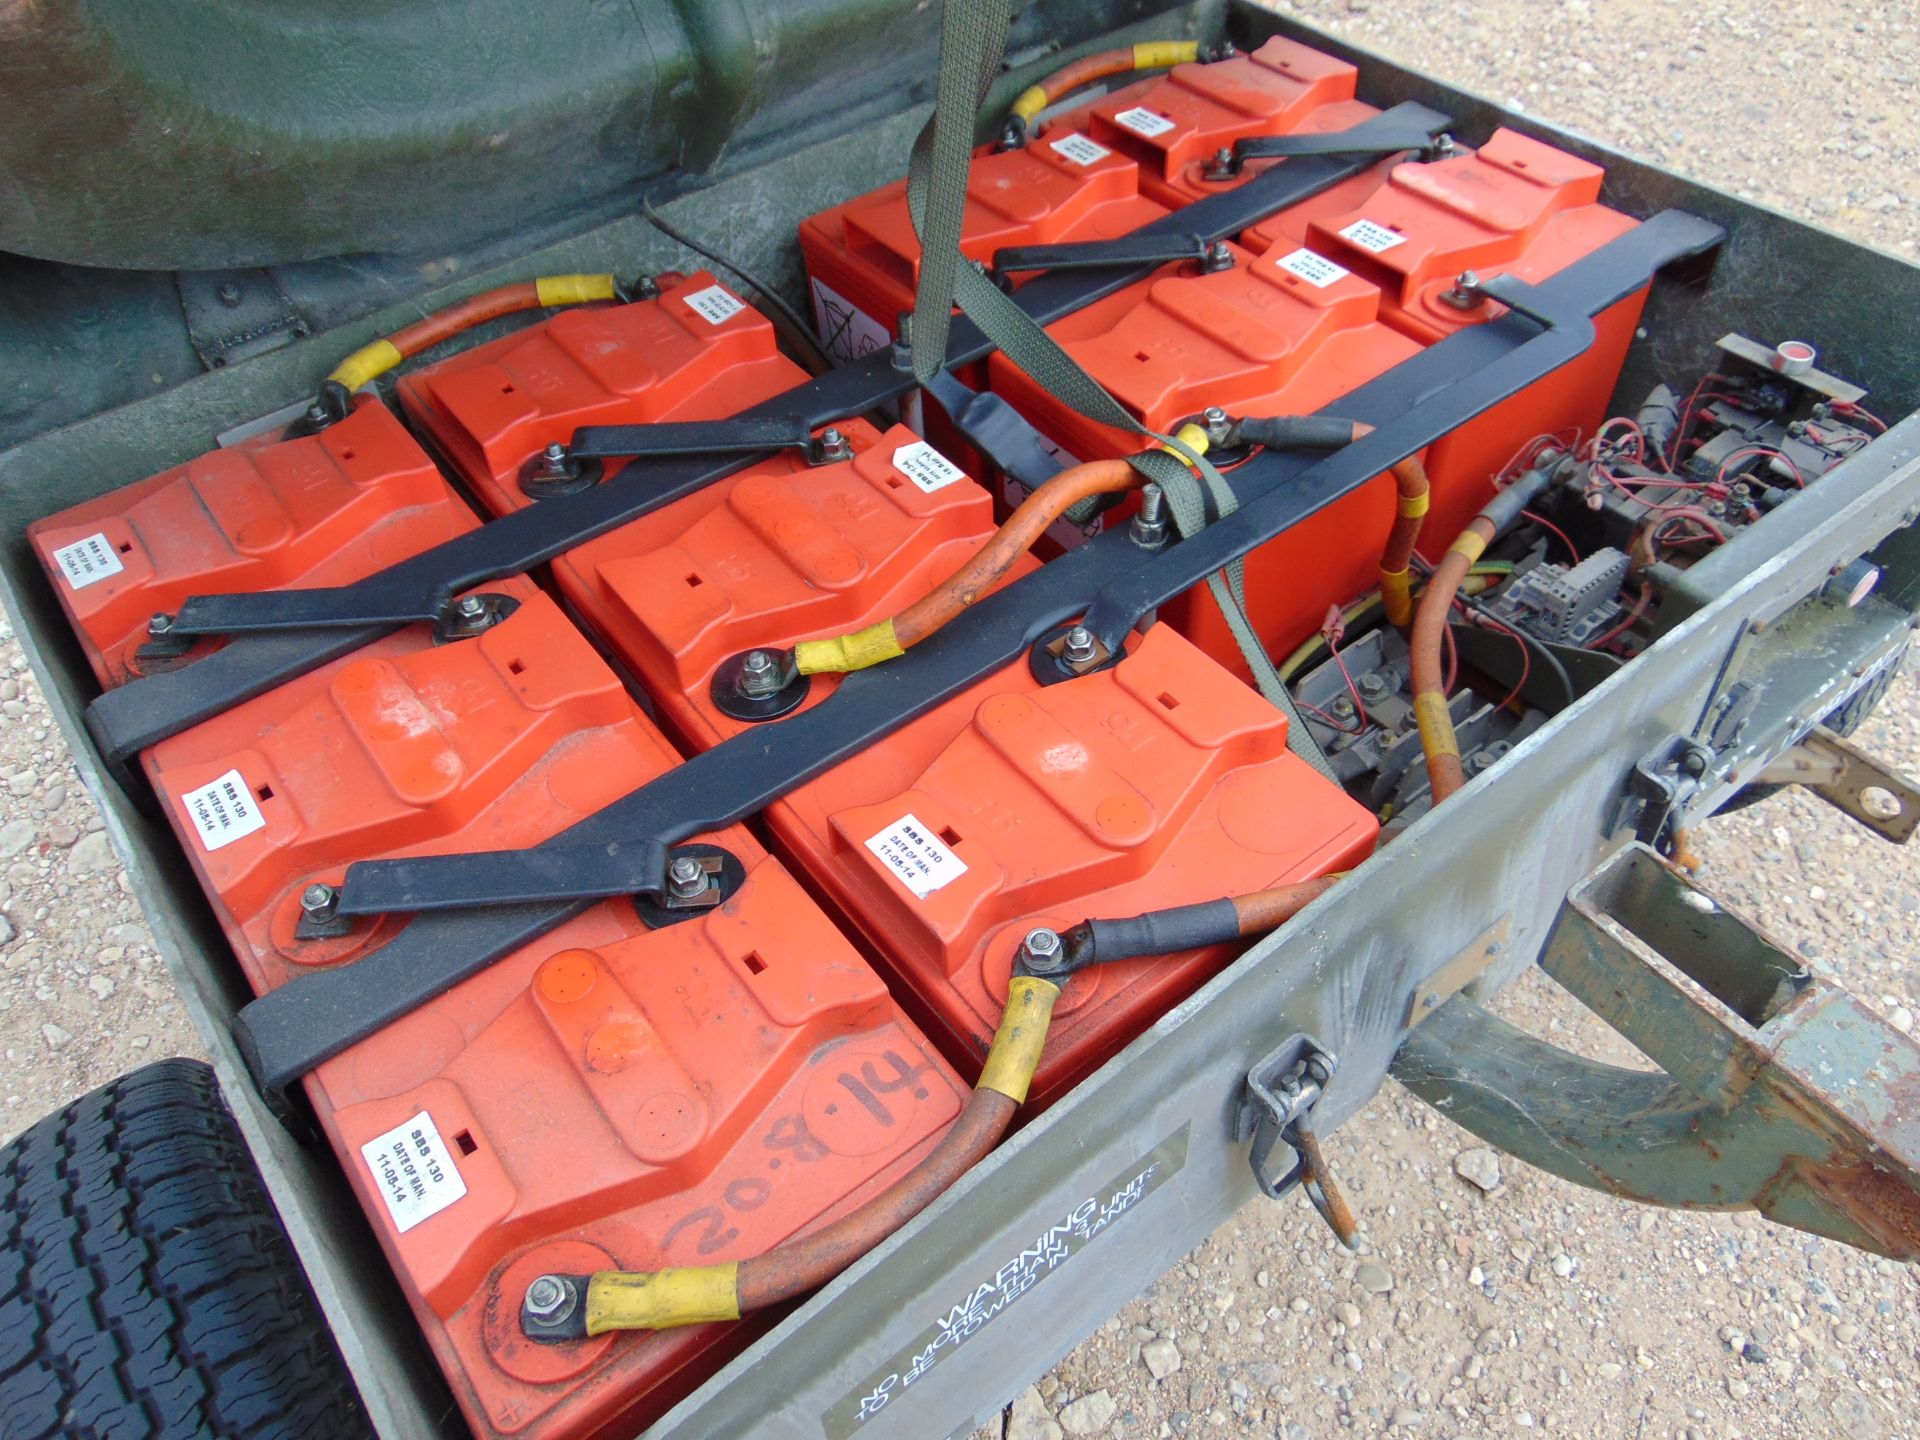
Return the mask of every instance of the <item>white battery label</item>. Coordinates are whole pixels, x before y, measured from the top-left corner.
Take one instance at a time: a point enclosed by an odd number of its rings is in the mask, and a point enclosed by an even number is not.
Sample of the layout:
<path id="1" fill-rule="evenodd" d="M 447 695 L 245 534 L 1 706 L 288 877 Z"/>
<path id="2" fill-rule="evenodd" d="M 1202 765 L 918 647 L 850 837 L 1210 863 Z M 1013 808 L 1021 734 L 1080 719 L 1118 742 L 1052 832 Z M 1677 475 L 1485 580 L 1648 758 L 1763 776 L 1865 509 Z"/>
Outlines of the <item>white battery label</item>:
<path id="1" fill-rule="evenodd" d="M 910 813 L 866 841 L 866 846 L 916 897 L 923 900 L 960 877 L 968 868 L 950 848 L 915 816 Z"/>
<path id="2" fill-rule="evenodd" d="M 1348 276 L 1349 271 L 1309 250 L 1303 248 L 1295 251 L 1276 262 L 1279 268 L 1319 288 L 1325 288 Z"/>
<path id="3" fill-rule="evenodd" d="M 1088 166 L 1108 157 L 1112 152 L 1083 134 L 1075 133 L 1049 142 L 1050 148 L 1067 160 L 1082 166 Z"/>
<path id="4" fill-rule="evenodd" d="M 243 776 L 235 768 L 207 785 L 181 794 L 180 802 L 204 849 L 210 853 L 263 828 L 267 823 Z"/>
<path id="5" fill-rule="evenodd" d="M 466 1196 L 467 1187 L 429 1112 L 424 1111 L 363 1145 L 360 1150 L 397 1230 L 402 1234 Z"/>
<path id="6" fill-rule="evenodd" d="M 1384 252 L 1405 242 L 1406 237 L 1391 229 L 1366 219 L 1361 219 L 1349 225 L 1338 232 L 1341 236 L 1360 248 L 1376 254 Z"/>
<path id="7" fill-rule="evenodd" d="M 892 459 L 893 467 L 909 479 L 922 491 L 930 494 L 966 477 L 966 473 L 926 441 L 918 441 L 895 450 Z"/>
<path id="8" fill-rule="evenodd" d="M 51 551 L 52 558 L 72 588 L 78 590 L 123 572 L 125 568 L 114 548 L 104 533 L 97 533 Z"/>
<path id="9" fill-rule="evenodd" d="M 745 304 L 722 286 L 716 284 L 684 296 L 686 304 L 711 324 L 718 325 L 747 309 Z"/>
<path id="10" fill-rule="evenodd" d="M 1113 118 L 1119 124 L 1146 138 L 1155 138 L 1176 128 L 1173 121 L 1143 107 L 1134 107 L 1116 114 Z"/>

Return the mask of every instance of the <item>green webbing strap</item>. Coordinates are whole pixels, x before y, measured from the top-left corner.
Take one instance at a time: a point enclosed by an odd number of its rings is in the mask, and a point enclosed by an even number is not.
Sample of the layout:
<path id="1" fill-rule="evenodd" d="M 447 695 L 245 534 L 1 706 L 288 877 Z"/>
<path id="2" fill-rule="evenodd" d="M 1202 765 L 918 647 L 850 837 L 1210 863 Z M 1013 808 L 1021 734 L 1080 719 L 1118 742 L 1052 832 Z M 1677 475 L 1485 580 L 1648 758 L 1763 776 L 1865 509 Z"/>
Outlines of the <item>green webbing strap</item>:
<path id="1" fill-rule="evenodd" d="M 910 184 L 921 192 L 912 206 L 913 221 L 921 240 L 921 260 L 914 305 L 912 364 L 916 380 L 925 385 L 943 365 L 948 339 L 956 273 L 963 264 L 960 247 L 976 121 L 1002 60 L 1009 24 L 1009 0 L 947 0 L 942 15 L 942 49 L 934 113 L 913 144 L 909 168 Z"/>
<path id="2" fill-rule="evenodd" d="M 1144 427 L 980 270 L 963 259 L 959 249 L 976 119 L 999 66 L 1006 37 L 1008 0 L 947 0 L 942 29 L 942 59 L 935 113 L 912 147 L 908 178 L 909 209 L 923 249 L 913 322 L 914 375 L 924 384 L 944 360 L 952 305 L 956 304 L 1013 363 L 1054 396 L 1090 420 L 1169 446 L 1193 466 L 1162 449 L 1126 457 L 1136 470 L 1163 489 L 1177 532 L 1185 538 L 1238 507 L 1230 484 L 1206 458 L 1174 439 Z M 1331 777 L 1331 764 L 1311 734 L 1246 615 L 1242 564 L 1238 559 L 1206 582 L 1261 694 L 1289 718 L 1289 748 Z"/>

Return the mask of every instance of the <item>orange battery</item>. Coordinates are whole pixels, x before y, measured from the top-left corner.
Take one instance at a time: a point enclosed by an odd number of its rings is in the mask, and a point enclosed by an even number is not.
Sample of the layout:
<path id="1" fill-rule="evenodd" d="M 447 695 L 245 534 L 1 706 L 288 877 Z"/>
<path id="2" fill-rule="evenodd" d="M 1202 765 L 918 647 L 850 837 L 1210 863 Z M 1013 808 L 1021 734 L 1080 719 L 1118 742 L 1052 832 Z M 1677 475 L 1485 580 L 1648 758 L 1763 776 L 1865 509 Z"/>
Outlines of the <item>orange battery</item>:
<path id="1" fill-rule="evenodd" d="M 1206 163 L 1219 151 L 1246 137 L 1342 131 L 1380 114 L 1377 108 L 1355 100 L 1356 67 L 1285 37 L 1274 37 L 1254 51 L 1219 62 L 1179 64 L 1155 80 L 1126 87 L 1063 119 L 1081 126 L 1090 138 L 1138 164 L 1140 193 L 1172 209 L 1236 186 L 1276 162 L 1252 161 L 1232 180 L 1208 180 L 1203 173 Z"/>
<path id="2" fill-rule="evenodd" d="M 846 1213 L 890 1184 L 930 1151 L 964 1104 L 966 1088 L 894 1003 L 879 978 L 783 868 L 734 827 L 714 837 L 747 863 L 747 881 L 717 912 L 650 931 L 627 902 L 607 901 L 319 1069 L 307 1088 L 474 1433 L 537 1440 L 638 1433 L 764 1329 L 758 1320 L 542 1345 L 520 1335 L 518 1311 L 529 1282 L 548 1271 L 649 1270 L 743 1260 Z"/>
<path id="3" fill-rule="evenodd" d="M 1370 851 L 1375 819 L 1286 750 L 1285 719 L 1166 625 L 1154 627 L 1116 669 L 1044 689 L 1017 663 L 873 745 L 763 812 L 783 853 L 853 920 L 915 1014 L 967 1074 L 984 1055 L 999 1016 L 1014 948 L 1026 929 L 1189 902 L 1342 869 Z M 640 525 L 575 551 L 561 563 L 600 592 L 603 613 L 622 612 L 607 637 L 657 698 L 663 718 L 699 751 L 749 727 L 720 710 L 711 691 L 717 662 L 751 645 L 774 649 L 875 623 L 946 576 L 992 530 L 987 494 L 963 475 L 924 493 L 907 479 L 928 464 L 923 454 L 899 454 L 911 433 L 895 429 L 845 467 L 790 475 L 762 492 L 747 515 L 733 501 L 704 511 L 672 505 L 641 523 L 656 549 L 639 550 Z M 1057 1012 L 1033 1094 L 1042 1105 L 1122 1045 L 1219 967 L 1223 950 L 1109 966 L 1076 978 Z M 814 676 L 806 705 L 831 704 L 831 676 Z M 808 594 L 825 572 L 830 595 Z"/>
<path id="4" fill-rule="evenodd" d="M 856 453 L 851 461 L 810 468 L 799 456 L 776 456 L 555 559 L 554 580 L 579 615 L 639 677 L 655 700 L 664 726 L 697 750 L 740 728 L 716 709 L 709 690 L 720 662 L 752 648 L 847 633 L 903 609 L 967 561 L 995 529 L 989 496 L 941 452 L 902 426 L 880 433 L 862 420 L 841 425 Z M 817 703 L 837 684 L 837 676 L 814 676 L 808 703 Z"/>
<path id="5" fill-rule="evenodd" d="M 1285 717 L 1166 625 L 1157 625 L 1114 668 L 1043 689 L 1018 662 L 794 792 L 766 815 L 789 857 L 857 923 L 930 1032 L 968 1073 L 985 1055 L 1001 1012 L 1015 950 L 1035 924 L 1063 929 L 1090 917 L 1118 917 L 1314 877 L 1356 864 L 1370 852 L 1378 829 L 1373 815 L 1287 750 Z M 1058 1004 L 1033 1090 L 1035 1104 L 1048 1104 L 1216 972 L 1232 952 L 1219 948 L 1095 967 L 1075 977 Z"/>
<path id="6" fill-rule="evenodd" d="M 658 297 L 629 304 L 564 310 L 547 321 L 404 375 L 396 388 L 402 408 L 492 513 L 505 513 L 533 503 L 520 484 L 524 468 L 551 443 L 568 444 L 578 426 L 718 419 L 738 413 L 807 381 L 808 373 L 779 352 L 771 323 L 708 272 L 702 270 L 666 287 Z M 607 462 L 606 474 L 616 473 L 622 462 Z"/>
<path id="7" fill-rule="evenodd" d="M 1305 250 L 1253 255 L 1234 247 L 1235 267 L 1205 275 L 1192 266 L 1173 266 L 1050 327 L 1069 354 L 1148 427 L 1166 434 L 1212 404 L 1240 417 L 1313 413 L 1418 352 L 1418 343 L 1379 322 L 1379 291 Z M 1247 602 L 1257 630 L 1272 650 L 1283 654 L 1318 627 L 1329 608 L 1370 587 L 1395 509 L 1393 481 L 1384 475 L 1254 552 L 1245 565 Z M 1122 455 L 1140 448 L 1139 437 L 1094 423 L 1064 405 L 1001 356 L 989 364 L 993 388 L 1077 459 Z M 1245 663 L 1209 593 L 1199 589 L 1170 603 L 1161 613 L 1218 661 L 1244 676 Z"/>
<path id="8" fill-rule="evenodd" d="M 1596 165 L 1508 129 L 1499 129 L 1480 149 L 1431 163 L 1400 163 L 1366 196 L 1327 194 L 1280 217 L 1307 248 L 1381 288 L 1381 320 L 1426 345 L 1505 312 L 1494 302 L 1459 304 L 1458 277 L 1469 270 L 1484 280 L 1506 274 L 1536 284 L 1633 228 L 1635 220 L 1598 202 L 1605 172 Z M 1426 459 L 1436 487 L 1424 548 L 1429 555 L 1458 532 L 1488 495 L 1492 476 L 1534 435 L 1589 433 L 1603 418 L 1647 294 L 1643 289 L 1596 316 L 1596 342 L 1583 356 L 1435 443 Z"/>
<path id="9" fill-rule="evenodd" d="M 362 395 L 345 418 L 315 435 L 289 439 L 263 436 L 222 449 L 32 524 L 27 533 L 102 685 L 111 688 L 137 676 L 135 652 L 149 640 L 149 621 L 156 613 L 174 614 L 189 596 L 348 584 L 475 527 L 477 520 L 390 411 L 374 397 Z"/>
<path id="10" fill-rule="evenodd" d="M 969 258 L 990 264 L 996 251 L 1007 247 L 1107 239 L 1126 234 L 1164 215 L 1165 207 L 1142 197 L 1135 163 L 1059 120 L 1024 149 L 1001 152 L 983 148 L 972 162 L 960 249 Z M 897 315 L 912 308 L 921 252 L 902 179 L 803 220 L 798 235 L 810 279 L 818 332 L 832 354 L 854 359 L 888 344 L 897 332 Z"/>
<path id="11" fill-rule="evenodd" d="M 720 907 L 653 929 L 633 901 L 606 901 L 318 1068 L 306 1087 L 470 1422 L 478 1434 L 551 1437 L 631 1432 L 654 1418 L 750 1338 L 752 1327 L 718 1325 L 555 1348 L 525 1342 L 516 1315 L 527 1281 L 546 1270 L 643 1269 L 744 1258 L 849 1210 L 920 1159 L 959 1110 L 965 1091 L 830 920 L 739 825 L 699 838 L 741 861 L 742 885 Z M 420 626 L 397 634 L 155 747 L 145 763 L 255 990 L 268 990 L 312 966 L 350 963 L 403 922 L 362 922 L 345 938 L 296 940 L 300 892 L 315 880 L 337 883 L 350 859 L 513 847 L 535 843 L 670 769 L 678 758 L 551 599 L 518 578 L 499 587 L 519 608 L 479 636 L 434 647 Z"/>
<path id="12" fill-rule="evenodd" d="M 427 626 L 408 627 L 161 743 L 145 753 L 144 764 L 257 990 L 271 988 L 305 966 L 342 963 L 385 940 L 392 923 L 363 924 L 341 939 L 296 940 L 302 891 L 315 881 L 339 885 L 351 860 L 521 847 L 542 841 L 669 768 L 673 755 L 606 665 L 550 597 L 518 576 L 492 589 L 518 606 L 502 621 L 469 639 L 435 646 Z"/>

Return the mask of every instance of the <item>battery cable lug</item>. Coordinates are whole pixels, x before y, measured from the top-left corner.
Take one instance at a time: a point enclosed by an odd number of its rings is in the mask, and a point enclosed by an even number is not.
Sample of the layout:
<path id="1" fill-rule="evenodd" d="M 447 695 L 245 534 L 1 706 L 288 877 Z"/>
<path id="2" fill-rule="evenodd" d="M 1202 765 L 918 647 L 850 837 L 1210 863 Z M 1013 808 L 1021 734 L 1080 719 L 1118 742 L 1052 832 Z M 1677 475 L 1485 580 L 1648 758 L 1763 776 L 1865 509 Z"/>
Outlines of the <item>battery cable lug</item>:
<path id="1" fill-rule="evenodd" d="M 329 379 L 322 383 L 315 398 L 287 429 L 289 437 L 316 435 L 347 417 L 351 409 L 351 393 L 347 386 L 337 380 Z"/>
<path id="2" fill-rule="evenodd" d="M 551 1340 L 582 1338 L 585 1332 L 576 1317 L 580 1308 L 580 1287 L 574 1276 L 548 1274 L 537 1277 L 528 1284 L 521 1307 L 522 1331 L 531 1338 Z"/>
<path id="3" fill-rule="evenodd" d="M 716 668 L 710 686 L 710 695 L 717 708 L 732 719 L 751 723 L 776 719 L 791 712 L 804 702 L 811 688 L 811 676 L 799 672 L 793 650 L 753 649 L 727 658 Z"/>

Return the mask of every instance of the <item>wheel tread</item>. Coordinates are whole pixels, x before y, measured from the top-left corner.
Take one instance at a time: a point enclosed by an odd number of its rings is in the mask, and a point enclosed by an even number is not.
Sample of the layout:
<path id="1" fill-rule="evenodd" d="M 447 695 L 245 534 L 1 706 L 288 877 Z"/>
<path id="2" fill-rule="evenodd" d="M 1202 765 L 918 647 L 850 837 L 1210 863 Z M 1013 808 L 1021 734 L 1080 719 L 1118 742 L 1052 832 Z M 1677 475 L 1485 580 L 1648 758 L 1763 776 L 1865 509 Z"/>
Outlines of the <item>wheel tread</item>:
<path id="1" fill-rule="evenodd" d="M 167 1060 L 107 1085 L 44 1120 L 0 1152 L 0 1433 L 23 1440 L 82 1435 L 107 1440 L 196 1440 L 201 1437 L 364 1436 L 371 1432 L 240 1137 L 222 1107 L 211 1069 L 196 1062 Z"/>

